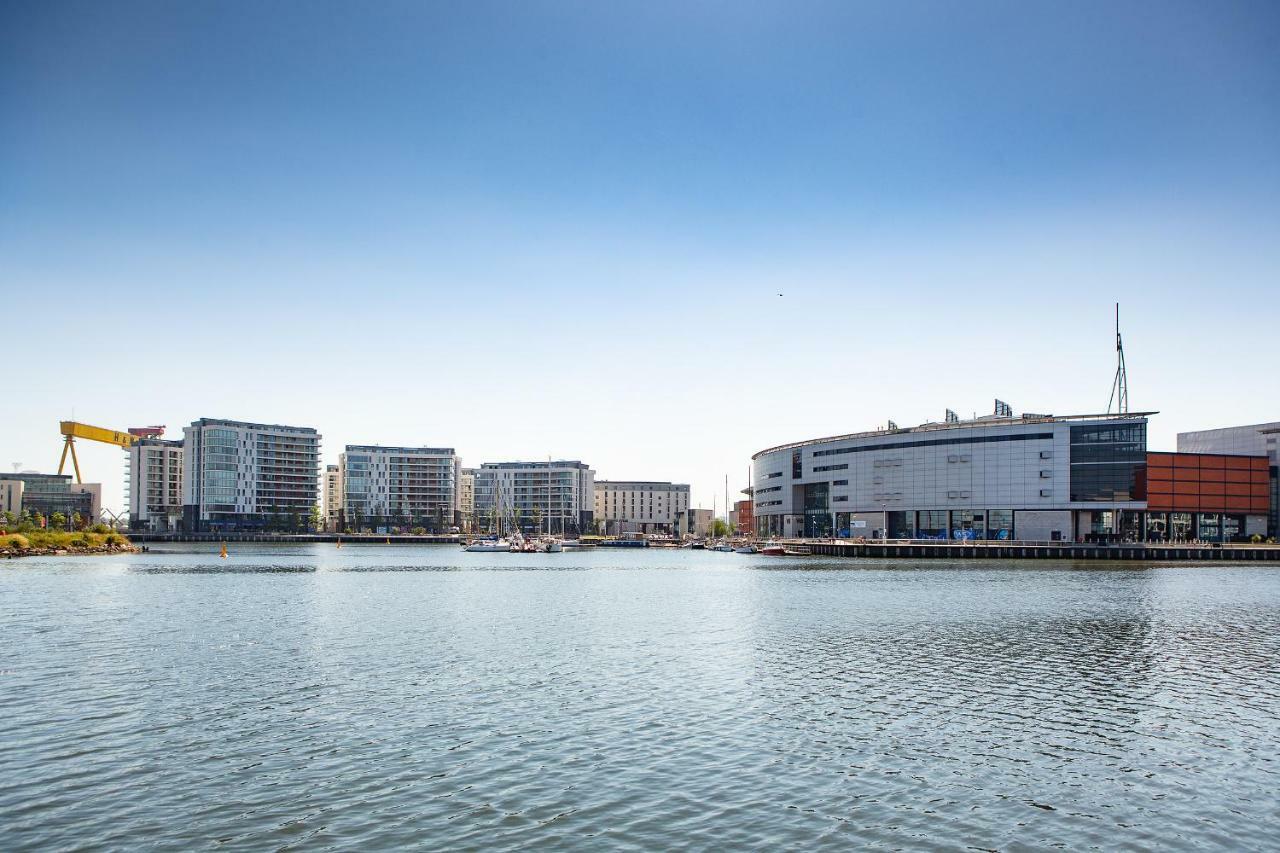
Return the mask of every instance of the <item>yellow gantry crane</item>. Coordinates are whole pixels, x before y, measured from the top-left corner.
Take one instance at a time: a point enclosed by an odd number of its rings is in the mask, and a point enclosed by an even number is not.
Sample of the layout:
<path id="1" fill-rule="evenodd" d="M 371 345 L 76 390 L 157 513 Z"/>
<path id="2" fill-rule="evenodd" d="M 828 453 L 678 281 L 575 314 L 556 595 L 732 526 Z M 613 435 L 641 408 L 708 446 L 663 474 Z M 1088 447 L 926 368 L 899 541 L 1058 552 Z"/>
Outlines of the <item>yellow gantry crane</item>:
<path id="1" fill-rule="evenodd" d="M 72 421 L 61 421 L 60 430 L 65 439 L 57 474 L 63 474 L 68 454 L 71 458 L 77 483 L 82 483 L 81 474 L 75 449 L 75 439 L 80 438 L 115 445 L 127 450 L 142 438 L 162 436 L 164 431 L 164 426 L 155 426 L 131 428 L 125 431 L 118 431 Z"/>

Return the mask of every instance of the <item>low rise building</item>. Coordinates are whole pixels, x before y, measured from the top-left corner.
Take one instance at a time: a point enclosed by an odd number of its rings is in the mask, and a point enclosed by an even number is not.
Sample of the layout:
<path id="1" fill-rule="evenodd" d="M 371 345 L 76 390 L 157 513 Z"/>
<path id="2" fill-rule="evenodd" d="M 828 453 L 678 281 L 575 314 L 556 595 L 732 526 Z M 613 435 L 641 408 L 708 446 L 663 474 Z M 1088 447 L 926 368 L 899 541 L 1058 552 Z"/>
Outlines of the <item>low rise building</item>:
<path id="1" fill-rule="evenodd" d="M 71 475 L 23 472 L 19 473 L 0 473 L 0 483 L 8 484 L 2 490 L 5 506 L 18 506 L 9 510 L 19 517 L 24 513 L 38 514 L 49 520 L 55 513 L 62 513 L 69 522 L 77 514 L 85 524 L 97 523 L 101 509 L 101 483 L 73 483 Z"/>
<path id="2" fill-rule="evenodd" d="M 387 447 L 376 445 L 347 445 L 339 463 L 343 490 L 343 526 L 350 529 L 383 532 L 421 528 L 433 533 L 446 532 L 457 524 L 457 485 L 460 467 L 454 448 L 412 447 Z"/>
<path id="3" fill-rule="evenodd" d="M 689 508 L 690 485 L 659 481 L 596 481 L 594 485 L 594 516 L 606 535 L 615 535 L 624 533 L 675 534 L 678 517 Z"/>
<path id="4" fill-rule="evenodd" d="M 754 526 L 752 508 L 752 500 L 748 499 L 736 501 L 734 505 L 732 524 L 735 532 L 741 535 L 752 535 L 754 531 Z"/>
<path id="5" fill-rule="evenodd" d="M 480 529 L 509 529 L 513 524 L 530 533 L 541 531 L 574 535 L 591 532 L 594 528 L 594 471 L 585 463 L 574 459 L 543 462 L 508 462 L 484 463 L 475 473 L 475 510 Z"/>
<path id="6" fill-rule="evenodd" d="M 131 530 L 158 532 L 176 531 L 180 528 L 183 514 L 183 442 L 153 438 L 142 438 L 128 449 L 128 473 L 126 481 L 126 497 L 129 510 L 129 525 Z"/>
<path id="7" fill-rule="evenodd" d="M 713 509 L 690 508 L 677 515 L 675 531 L 676 535 L 681 537 L 690 536 L 697 538 L 705 538 L 711 536 L 714 528 L 715 519 Z"/>
<path id="8" fill-rule="evenodd" d="M 302 531 L 309 527 L 312 513 L 319 509 L 320 437 L 315 428 L 265 424 L 202 417 L 183 430 L 183 529 L 190 532 L 277 530 Z"/>

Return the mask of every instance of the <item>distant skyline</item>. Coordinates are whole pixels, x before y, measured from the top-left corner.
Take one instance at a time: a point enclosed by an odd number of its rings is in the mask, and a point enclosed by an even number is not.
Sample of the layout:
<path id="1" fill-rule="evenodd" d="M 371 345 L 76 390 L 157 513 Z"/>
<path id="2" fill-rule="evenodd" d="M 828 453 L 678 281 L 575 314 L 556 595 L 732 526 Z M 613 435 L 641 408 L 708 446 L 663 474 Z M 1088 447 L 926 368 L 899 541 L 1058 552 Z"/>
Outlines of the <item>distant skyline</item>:
<path id="1" fill-rule="evenodd" d="M 1280 291 L 1280 11 L 1275 3 L 491 3 L 26 3 L 0 7 L 0 285 L 10 390 L 0 423 L 0 465 L 55 471 L 61 444 L 56 421 L 71 418 L 114 428 L 166 423 L 171 438 L 200 416 L 317 427 L 327 464 L 348 444 L 455 446 L 467 466 L 514 459 L 583 459 L 603 478 L 688 481 L 698 506 L 738 497 L 752 452 L 788 441 L 989 411 L 995 396 L 1026 412 L 1104 412 L 1114 370 L 1112 303 L 1121 302 L 1133 410 L 1152 410 L 1151 449 L 1173 449 L 1176 432 L 1278 419 L 1276 296 Z M 106 506 L 122 509 L 123 453 L 79 443 L 86 480 L 103 481 Z"/>

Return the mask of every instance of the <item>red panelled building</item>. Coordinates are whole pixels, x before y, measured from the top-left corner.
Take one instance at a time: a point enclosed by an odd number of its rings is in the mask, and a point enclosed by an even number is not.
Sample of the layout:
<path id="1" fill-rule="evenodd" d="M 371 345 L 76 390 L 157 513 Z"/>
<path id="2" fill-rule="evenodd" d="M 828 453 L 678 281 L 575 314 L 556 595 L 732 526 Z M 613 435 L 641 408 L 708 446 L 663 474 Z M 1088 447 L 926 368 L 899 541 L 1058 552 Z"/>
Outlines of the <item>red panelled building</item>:
<path id="1" fill-rule="evenodd" d="M 1264 456 L 1148 452 L 1146 470 L 1140 474 L 1139 498 L 1147 501 L 1147 538 L 1173 540 L 1202 539 L 1212 541 L 1230 540 L 1246 535 L 1245 516 L 1266 516 L 1269 510 L 1270 494 L 1268 458 Z"/>

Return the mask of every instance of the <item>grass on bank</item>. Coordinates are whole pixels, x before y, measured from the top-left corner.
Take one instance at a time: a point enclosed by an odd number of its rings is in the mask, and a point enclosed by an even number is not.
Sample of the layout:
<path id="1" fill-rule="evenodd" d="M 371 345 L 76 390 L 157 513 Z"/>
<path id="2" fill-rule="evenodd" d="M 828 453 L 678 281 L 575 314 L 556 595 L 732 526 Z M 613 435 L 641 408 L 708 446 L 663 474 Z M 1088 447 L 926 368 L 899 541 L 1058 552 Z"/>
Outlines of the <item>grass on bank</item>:
<path id="1" fill-rule="evenodd" d="M 101 533 L 89 531 L 79 531 L 73 532 L 50 530 L 38 530 L 25 533 L 13 533 L 0 536 L 0 550 L 19 552 L 30 550 L 62 549 L 71 551 L 100 549 L 107 546 L 121 546 L 129 544 L 129 539 L 116 532 Z"/>

